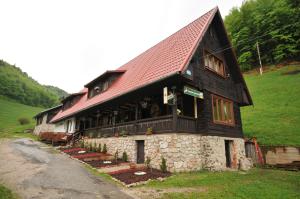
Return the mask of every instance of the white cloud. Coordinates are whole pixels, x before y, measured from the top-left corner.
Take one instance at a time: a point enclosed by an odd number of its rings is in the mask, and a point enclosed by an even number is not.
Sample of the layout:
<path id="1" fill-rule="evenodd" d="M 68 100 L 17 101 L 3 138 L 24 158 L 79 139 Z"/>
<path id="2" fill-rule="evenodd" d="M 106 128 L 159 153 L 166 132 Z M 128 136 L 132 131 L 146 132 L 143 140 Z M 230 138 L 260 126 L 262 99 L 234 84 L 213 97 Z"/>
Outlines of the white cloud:
<path id="1" fill-rule="evenodd" d="M 227 15 L 231 7 L 241 5 L 242 0 L 228 1 L 178 0 L 154 0 L 150 1 L 132 0 L 123 1 L 112 0 L 108 1 L 90 0 L 86 1 L 80 0 L 32 0 L 22 1 L 10 0 L 4 1 L 0 0 L 0 22 L 1 26 L 0 37 L 0 58 L 16 65 L 42 84 L 48 84 L 57 86 L 69 92 L 75 92 L 81 89 L 84 84 L 107 70 L 115 69 L 195 19 L 214 7 L 218 5 L 223 16 Z"/>

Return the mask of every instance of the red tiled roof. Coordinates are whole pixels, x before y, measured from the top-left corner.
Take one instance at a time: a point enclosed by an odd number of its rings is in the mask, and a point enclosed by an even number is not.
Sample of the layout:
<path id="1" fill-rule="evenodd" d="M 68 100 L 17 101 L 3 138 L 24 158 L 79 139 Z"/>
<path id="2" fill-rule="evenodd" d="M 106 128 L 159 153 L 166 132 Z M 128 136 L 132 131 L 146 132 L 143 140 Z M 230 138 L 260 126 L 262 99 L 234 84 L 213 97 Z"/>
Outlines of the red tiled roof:
<path id="1" fill-rule="evenodd" d="M 117 69 L 126 71 L 110 86 L 108 90 L 92 98 L 88 99 L 86 94 L 72 107 L 64 111 L 60 111 L 50 122 L 55 122 L 96 105 L 100 104 L 111 99 L 157 81 L 162 78 L 167 77 L 184 70 L 195 50 L 201 40 L 209 25 L 219 8 L 216 7 L 203 15 L 199 18 L 162 41 L 144 52 L 124 65 Z"/>

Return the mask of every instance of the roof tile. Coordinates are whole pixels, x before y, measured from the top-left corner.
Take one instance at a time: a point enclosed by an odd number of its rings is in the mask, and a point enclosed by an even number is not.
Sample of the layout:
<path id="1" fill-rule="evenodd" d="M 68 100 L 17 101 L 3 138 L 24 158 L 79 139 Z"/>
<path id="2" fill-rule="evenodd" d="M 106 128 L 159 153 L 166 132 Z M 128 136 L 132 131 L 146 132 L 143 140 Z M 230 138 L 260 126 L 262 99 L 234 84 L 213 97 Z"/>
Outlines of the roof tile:
<path id="1" fill-rule="evenodd" d="M 200 42 L 205 31 L 216 12 L 219 9 L 216 7 L 178 31 L 130 61 L 117 69 L 118 70 L 125 70 L 126 72 L 119 77 L 111 86 L 108 90 L 88 100 L 86 93 L 74 106 L 64 111 L 61 111 L 53 118 L 51 122 L 55 122 L 64 118 L 91 107 L 109 100 L 118 96 L 134 90 L 168 76 L 177 72 L 181 72 L 185 68 L 197 45 Z"/>

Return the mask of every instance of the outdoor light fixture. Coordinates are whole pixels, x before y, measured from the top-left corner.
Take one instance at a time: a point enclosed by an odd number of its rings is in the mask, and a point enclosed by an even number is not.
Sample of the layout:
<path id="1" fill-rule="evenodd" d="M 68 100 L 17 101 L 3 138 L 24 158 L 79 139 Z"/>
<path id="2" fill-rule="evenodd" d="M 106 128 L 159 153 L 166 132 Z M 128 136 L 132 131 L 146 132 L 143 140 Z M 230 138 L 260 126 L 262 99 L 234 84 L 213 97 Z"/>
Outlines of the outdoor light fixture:
<path id="1" fill-rule="evenodd" d="M 147 108 L 147 102 L 145 101 L 141 101 L 140 103 L 142 107 L 143 108 Z"/>

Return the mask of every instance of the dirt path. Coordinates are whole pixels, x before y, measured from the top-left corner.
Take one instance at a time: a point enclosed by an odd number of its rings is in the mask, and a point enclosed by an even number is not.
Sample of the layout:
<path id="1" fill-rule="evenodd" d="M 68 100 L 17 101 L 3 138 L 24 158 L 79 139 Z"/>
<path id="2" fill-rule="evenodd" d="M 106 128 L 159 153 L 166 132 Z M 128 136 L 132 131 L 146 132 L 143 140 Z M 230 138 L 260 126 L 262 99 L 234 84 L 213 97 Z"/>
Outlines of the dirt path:
<path id="1" fill-rule="evenodd" d="M 126 194 L 118 187 L 90 174 L 79 162 L 72 160 L 65 155 L 56 152 L 50 147 L 38 142 L 34 142 L 28 139 L 20 139 L 15 141 L 7 140 L 0 140 L 0 181 L 25 199 L 37 199 L 41 198 L 46 199 L 63 199 L 67 198 L 78 199 L 76 198 L 85 199 L 101 198 L 108 199 L 112 198 L 123 199 L 132 198 Z"/>

